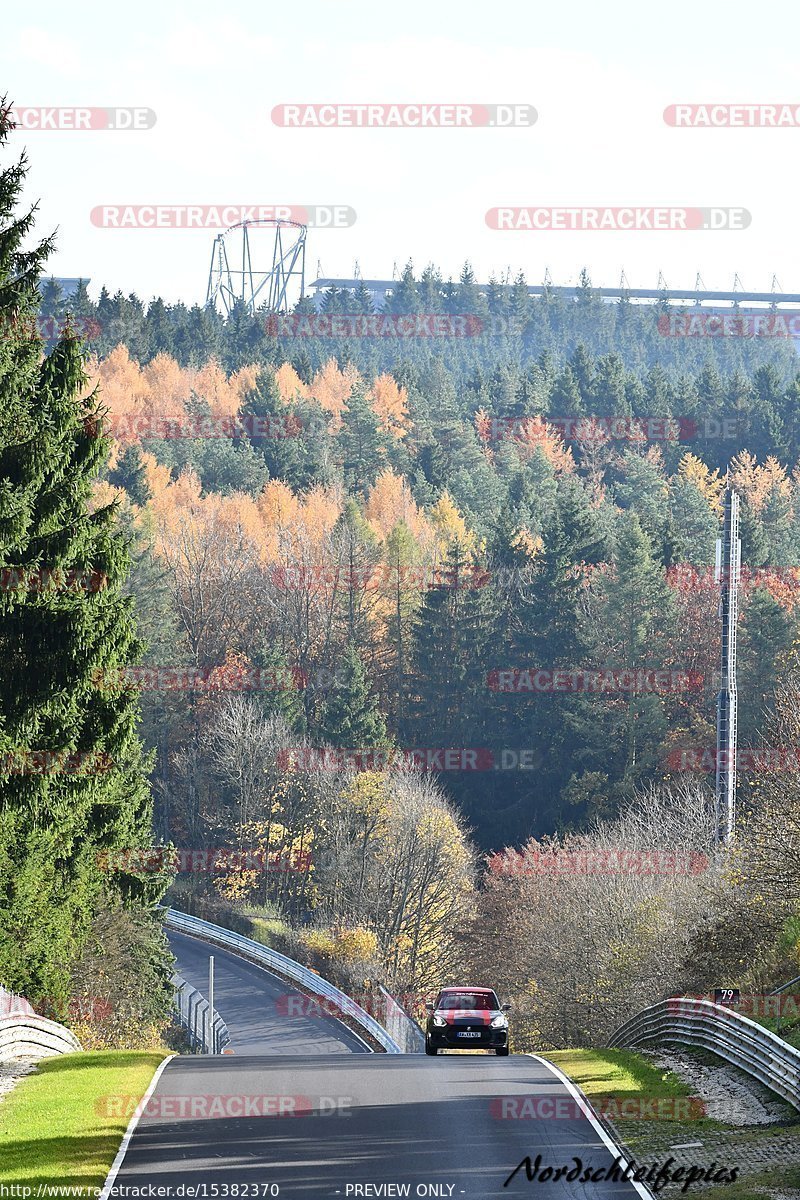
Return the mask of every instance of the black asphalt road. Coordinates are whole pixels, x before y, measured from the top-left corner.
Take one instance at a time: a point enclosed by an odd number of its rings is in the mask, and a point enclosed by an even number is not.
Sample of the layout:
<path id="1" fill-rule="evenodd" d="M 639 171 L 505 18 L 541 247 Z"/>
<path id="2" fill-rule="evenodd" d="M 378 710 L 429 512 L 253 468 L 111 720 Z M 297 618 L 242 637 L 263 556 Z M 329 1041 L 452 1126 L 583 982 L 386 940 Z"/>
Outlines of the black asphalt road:
<path id="1" fill-rule="evenodd" d="M 213 953 L 215 961 L 215 990 L 214 1007 L 226 1023 L 231 1037 L 230 1047 L 235 1054 L 310 1055 L 368 1053 L 364 1043 L 343 1024 L 329 1016 L 303 1015 L 304 1003 L 283 981 L 259 967 L 227 951 L 183 934 L 168 932 L 169 943 L 177 959 L 177 969 L 184 979 L 204 995 L 208 995 L 208 959 Z"/>
<path id="2" fill-rule="evenodd" d="M 566 1087 L 536 1060 L 527 1057 L 376 1055 L 353 1056 L 176 1058 L 168 1064 L 136 1130 L 115 1183 L 117 1198 L 135 1197 L 144 1186 L 170 1188 L 162 1197 L 282 1196 L 321 1200 L 352 1197 L 436 1196 L 476 1200 L 504 1196 L 630 1200 L 639 1193 L 632 1183 L 529 1182 L 521 1170 L 506 1189 L 502 1183 L 525 1156 L 542 1155 L 541 1168 L 572 1165 L 575 1157 L 594 1171 L 613 1165 L 613 1155 L 583 1116 L 539 1117 L 535 1111 L 559 1098 L 571 1109 Z M 526 1097 L 534 1115 L 519 1116 L 520 1097 Z"/>
<path id="3" fill-rule="evenodd" d="M 231 953 L 182 934 L 168 934 L 182 977 L 206 994 L 209 954 L 215 954 L 215 1005 L 229 1026 L 234 1056 L 177 1057 L 167 1065 L 133 1135 L 113 1187 L 119 1200 L 159 1195 L 166 1200 L 202 1200 L 296 1196 L 311 1200 L 421 1196 L 470 1200 L 539 1193 L 555 1200 L 629 1200 L 642 1193 L 632 1183 L 553 1180 L 529 1182 L 523 1167 L 506 1188 L 504 1182 L 524 1158 L 541 1156 L 540 1170 L 581 1167 L 596 1172 L 613 1165 L 614 1154 L 579 1110 L 565 1085 L 543 1063 L 530 1057 L 388 1055 L 366 1053 L 362 1042 L 332 1017 L 294 1014 L 284 982 Z"/>

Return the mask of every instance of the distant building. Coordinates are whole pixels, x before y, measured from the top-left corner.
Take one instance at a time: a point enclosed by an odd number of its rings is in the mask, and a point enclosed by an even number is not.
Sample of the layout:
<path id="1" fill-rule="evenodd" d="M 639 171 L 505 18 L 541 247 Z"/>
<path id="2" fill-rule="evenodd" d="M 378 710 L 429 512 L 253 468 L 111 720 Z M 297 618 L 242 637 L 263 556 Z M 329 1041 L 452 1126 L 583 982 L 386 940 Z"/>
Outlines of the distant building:
<path id="1" fill-rule="evenodd" d="M 693 316 L 701 315 L 702 319 L 738 317 L 743 321 L 745 329 L 752 331 L 770 320 L 786 322 L 781 335 L 790 337 L 800 352 L 800 293 L 759 292 L 739 290 L 719 291 L 693 289 L 633 288 L 620 283 L 619 287 L 590 287 L 592 295 L 608 303 L 625 299 L 636 303 L 673 305 Z M 381 310 L 400 284 L 399 280 L 321 277 L 310 283 L 311 298 L 318 312 L 322 307 L 326 292 L 331 289 L 352 293 L 362 289 L 367 291 L 376 310 Z M 547 293 L 567 301 L 576 301 L 585 291 L 581 286 L 566 286 L 543 283 L 525 286 L 529 296 L 538 297 Z M 489 286 L 476 281 L 473 286 L 479 294 L 485 294 Z"/>

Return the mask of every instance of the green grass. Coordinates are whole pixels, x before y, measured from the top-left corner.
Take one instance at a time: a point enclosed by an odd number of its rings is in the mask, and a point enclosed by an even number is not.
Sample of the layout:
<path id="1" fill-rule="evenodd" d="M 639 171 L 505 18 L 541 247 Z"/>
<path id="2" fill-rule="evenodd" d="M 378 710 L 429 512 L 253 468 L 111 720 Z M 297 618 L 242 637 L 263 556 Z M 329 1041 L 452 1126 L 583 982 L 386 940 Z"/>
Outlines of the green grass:
<path id="1" fill-rule="evenodd" d="M 778 1191 L 800 1188 L 800 1167 L 778 1167 L 767 1172 L 750 1175 L 733 1183 L 702 1190 L 701 1194 L 704 1200 L 767 1200 Z"/>
<path id="2" fill-rule="evenodd" d="M 291 931 L 290 926 L 280 919 L 250 916 L 253 928 L 252 936 L 255 941 L 274 949 L 275 935 L 288 935 Z"/>
<path id="3" fill-rule="evenodd" d="M 42 1061 L 35 1073 L 22 1079 L 0 1104 L 0 1182 L 29 1185 L 43 1183 L 79 1186 L 89 1189 L 102 1187 L 136 1104 L 144 1094 L 165 1053 L 154 1051 L 98 1051 L 63 1055 Z"/>
<path id="4" fill-rule="evenodd" d="M 651 1061 L 632 1051 L 605 1049 L 578 1049 L 549 1052 L 544 1056 L 578 1084 L 593 1104 L 600 1101 L 599 1112 L 613 1120 L 644 1119 L 679 1121 L 682 1125 L 705 1120 L 698 1110 L 697 1102 L 692 1100 L 690 1088 L 673 1073 L 656 1067 Z M 634 1101 L 633 1107 L 625 1106 L 625 1101 Z"/>
<path id="5" fill-rule="evenodd" d="M 588 1097 L 613 1096 L 620 1098 L 641 1097 L 685 1097 L 690 1095 L 690 1090 L 675 1074 L 655 1067 L 649 1059 L 630 1051 L 606 1049 L 557 1050 L 544 1055 L 580 1086 Z"/>

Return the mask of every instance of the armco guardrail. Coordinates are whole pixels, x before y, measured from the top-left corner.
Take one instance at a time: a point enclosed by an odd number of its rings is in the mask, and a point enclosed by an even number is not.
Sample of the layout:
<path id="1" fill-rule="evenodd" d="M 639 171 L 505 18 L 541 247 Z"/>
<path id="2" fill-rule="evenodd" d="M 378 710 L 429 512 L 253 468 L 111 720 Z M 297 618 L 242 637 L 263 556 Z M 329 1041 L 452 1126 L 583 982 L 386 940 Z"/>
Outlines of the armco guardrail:
<path id="1" fill-rule="evenodd" d="M 356 1022 L 388 1053 L 404 1053 L 403 1049 L 377 1021 L 350 997 L 314 972 L 291 959 L 249 938 L 193 916 L 168 908 L 164 922 L 167 928 L 195 936 L 237 952 L 265 967 L 301 985 L 304 989 L 329 1001 L 342 1013 Z"/>
<path id="2" fill-rule="evenodd" d="M 214 1011 L 213 1020 L 209 1023 L 210 1006 L 208 1000 L 196 989 L 187 983 L 181 976 L 176 974 L 171 981 L 175 989 L 173 1005 L 181 1025 L 187 1033 L 192 1050 L 197 1053 L 220 1054 L 230 1042 L 230 1036 L 226 1025 L 220 1014 Z"/>
<path id="3" fill-rule="evenodd" d="M 21 1013 L 17 1013 L 0 1019 L 0 1061 L 8 1061 L 25 1058 L 34 1060 L 82 1050 L 80 1042 L 68 1029 L 56 1022 L 38 1016 Z"/>
<path id="4" fill-rule="evenodd" d="M 628 1048 L 647 1042 L 675 1043 L 703 1048 L 748 1073 L 800 1110 L 800 1052 L 757 1023 L 730 1010 L 707 1001 L 675 997 L 647 1008 L 620 1027 L 608 1042 L 611 1047 Z"/>
<path id="5" fill-rule="evenodd" d="M 380 992 L 383 998 L 385 1006 L 385 1017 L 384 1024 L 389 1034 L 400 1047 L 404 1053 L 424 1053 L 425 1035 L 417 1023 L 407 1014 L 405 1010 L 391 994 L 383 986 L 379 985 Z"/>

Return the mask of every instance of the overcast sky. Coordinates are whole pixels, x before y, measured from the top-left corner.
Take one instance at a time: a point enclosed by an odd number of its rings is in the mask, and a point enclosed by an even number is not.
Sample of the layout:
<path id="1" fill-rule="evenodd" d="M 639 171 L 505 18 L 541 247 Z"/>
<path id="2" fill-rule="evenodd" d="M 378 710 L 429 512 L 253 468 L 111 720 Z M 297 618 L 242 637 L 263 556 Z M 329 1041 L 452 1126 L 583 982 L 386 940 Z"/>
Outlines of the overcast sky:
<path id="1" fill-rule="evenodd" d="M 784 290 L 800 290 L 800 239 L 797 235 L 800 128 L 671 128 L 663 110 L 673 103 L 800 103 L 797 69 L 798 6 L 783 0 L 761 10 L 740 0 L 711 4 L 580 0 L 544 5 L 537 0 L 404 0 L 396 5 L 365 0 L 173 4 L 150 0 L 127 6 L 41 0 L 34 7 L 14 3 L 3 16 L 0 86 L 18 106 L 139 106 L 156 111 L 156 125 L 141 131 L 16 131 L 11 146 L 27 147 L 31 162 L 27 197 L 41 200 L 40 232 L 60 229 L 52 273 L 90 277 L 93 286 L 189 302 L 204 300 L 214 232 L 206 229 L 109 229 L 92 225 L 91 210 L 104 205 L 348 205 L 358 214 L 350 228 L 308 231 L 308 274 L 351 275 L 357 259 L 364 277 L 389 277 L 410 258 L 419 271 L 430 261 L 454 276 L 468 258 L 480 279 L 523 269 L 530 283 L 540 281 L 548 267 L 555 283 L 573 282 L 584 265 L 596 284 L 617 285 L 622 268 L 632 286 L 655 286 L 660 269 L 671 287 L 693 285 L 698 270 L 709 288 L 729 288 L 737 271 L 747 289 L 768 290 L 774 272 Z M 509 103 L 534 105 L 539 119 L 529 128 L 282 129 L 271 120 L 273 106 L 293 102 Z M 487 210 L 507 206 L 728 206 L 749 210 L 750 226 L 730 231 L 499 231 L 486 226 Z"/>

